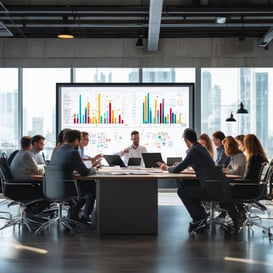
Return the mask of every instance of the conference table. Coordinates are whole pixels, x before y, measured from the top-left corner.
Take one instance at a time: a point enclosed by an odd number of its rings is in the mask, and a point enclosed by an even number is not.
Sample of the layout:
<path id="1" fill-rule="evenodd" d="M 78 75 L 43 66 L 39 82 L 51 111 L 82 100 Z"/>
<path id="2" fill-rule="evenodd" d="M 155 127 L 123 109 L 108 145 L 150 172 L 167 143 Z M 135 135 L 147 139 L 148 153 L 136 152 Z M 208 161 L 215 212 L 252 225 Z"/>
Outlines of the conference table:
<path id="1" fill-rule="evenodd" d="M 87 182 L 91 180 L 96 180 L 96 226 L 98 234 L 151 234 L 156 235 L 158 231 L 158 179 L 176 179 L 197 182 L 197 178 L 193 170 L 185 170 L 181 173 L 170 173 L 159 168 L 131 168 L 109 167 L 101 167 L 96 174 L 88 176 L 83 176 L 75 175 L 75 180 L 82 180 Z M 238 176 L 231 176 L 231 178 L 238 178 Z"/>
<path id="2" fill-rule="evenodd" d="M 193 183 L 198 182 L 195 173 L 191 170 L 186 170 L 181 173 L 170 173 L 159 168 L 134 168 L 104 167 L 98 170 L 97 174 L 85 177 L 78 177 L 82 180 L 88 180 L 92 179 L 96 181 L 97 198 L 96 202 L 97 224 L 97 230 L 99 234 L 152 234 L 156 235 L 158 231 L 158 179 L 165 179 L 194 180 Z M 238 176 L 229 176 L 232 178 L 238 178 Z"/>

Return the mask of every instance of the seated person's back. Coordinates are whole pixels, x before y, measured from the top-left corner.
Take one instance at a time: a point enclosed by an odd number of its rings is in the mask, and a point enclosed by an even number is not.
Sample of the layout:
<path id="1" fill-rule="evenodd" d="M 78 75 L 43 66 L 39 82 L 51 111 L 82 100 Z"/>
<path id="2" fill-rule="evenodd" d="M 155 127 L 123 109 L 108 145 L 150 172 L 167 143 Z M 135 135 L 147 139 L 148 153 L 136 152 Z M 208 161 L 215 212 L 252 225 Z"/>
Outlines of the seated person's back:
<path id="1" fill-rule="evenodd" d="M 22 148 L 16 155 L 12 161 L 11 166 L 10 165 L 12 175 L 15 180 L 27 180 L 32 178 L 32 175 L 38 174 L 42 174 L 43 172 L 43 168 L 39 167 L 36 162 L 32 154 L 31 153 L 32 144 L 31 143 L 31 137 L 29 136 L 23 136 L 21 140 L 21 148 Z"/>
<path id="2" fill-rule="evenodd" d="M 80 155 L 77 149 L 77 146 L 80 140 L 80 132 L 76 130 L 72 130 L 66 134 L 66 143 L 55 152 L 51 160 L 50 165 L 58 165 L 65 169 L 64 170 L 65 172 L 64 177 L 68 179 L 71 179 L 75 170 L 82 176 L 86 176 L 90 174 L 95 173 L 95 169 L 93 168 L 87 168 L 81 159 Z"/>

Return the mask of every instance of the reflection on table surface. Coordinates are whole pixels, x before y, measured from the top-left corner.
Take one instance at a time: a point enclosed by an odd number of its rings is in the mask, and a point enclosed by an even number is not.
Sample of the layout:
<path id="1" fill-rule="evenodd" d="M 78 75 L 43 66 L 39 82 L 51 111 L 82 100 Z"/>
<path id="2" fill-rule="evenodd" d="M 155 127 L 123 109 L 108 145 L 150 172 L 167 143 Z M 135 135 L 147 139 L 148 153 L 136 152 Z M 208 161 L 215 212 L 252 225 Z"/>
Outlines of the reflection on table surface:
<path id="1" fill-rule="evenodd" d="M 193 169 L 186 169 L 179 173 L 170 173 L 159 168 L 155 168 L 133 167 L 128 167 L 122 168 L 124 167 L 115 166 L 117 167 L 102 167 L 97 170 L 97 173 L 89 176 L 80 176 L 79 174 L 75 174 L 75 179 L 80 180 L 90 180 L 90 178 L 95 179 L 103 179 L 103 177 L 110 177 L 121 178 L 121 180 L 124 176 L 137 177 L 147 177 L 160 179 L 159 178 L 181 179 L 196 180 L 197 178 L 195 173 Z M 241 178 L 240 176 L 227 174 L 226 176 L 231 179 L 236 179 Z M 33 175 L 33 179 L 40 180 L 43 178 L 42 175 Z"/>

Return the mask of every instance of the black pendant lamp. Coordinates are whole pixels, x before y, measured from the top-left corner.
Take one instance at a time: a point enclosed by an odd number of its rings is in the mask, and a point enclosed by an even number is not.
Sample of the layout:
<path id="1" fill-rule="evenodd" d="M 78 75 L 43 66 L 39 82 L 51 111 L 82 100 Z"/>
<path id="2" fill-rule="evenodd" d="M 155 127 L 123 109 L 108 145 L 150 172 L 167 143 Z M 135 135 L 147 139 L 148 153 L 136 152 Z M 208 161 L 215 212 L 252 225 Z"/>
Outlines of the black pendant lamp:
<path id="1" fill-rule="evenodd" d="M 228 116 L 228 118 L 224 121 L 229 122 L 236 122 L 236 120 L 233 116 L 232 111 L 229 118 Z"/>
<path id="2" fill-rule="evenodd" d="M 238 109 L 236 113 L 239 114 L 247 114 L 248 112 L 249 111 L 245 109 L 243 104 L 241 101 L 240 106 L 240 108 Z"/>

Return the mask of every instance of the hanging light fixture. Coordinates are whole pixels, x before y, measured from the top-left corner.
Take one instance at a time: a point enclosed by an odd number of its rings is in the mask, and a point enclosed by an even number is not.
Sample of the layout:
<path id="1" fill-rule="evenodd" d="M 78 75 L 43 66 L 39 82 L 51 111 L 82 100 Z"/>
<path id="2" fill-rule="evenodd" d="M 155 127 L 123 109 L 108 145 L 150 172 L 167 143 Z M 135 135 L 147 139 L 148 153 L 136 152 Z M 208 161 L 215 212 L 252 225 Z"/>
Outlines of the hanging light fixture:
<path id="1" fill-rule="evenodd" d="M 57 35 L 58 38 L 63 39 L 73 39 L 74 37 L 74 36 L 70 31 L 68 27 L 64 27 L 61 32 L 61 33 Z M 63 22 L 64 24 L 68 23 L 68 18 L 67 16 L 63 16 Z"/>
<path id="2" fill-rule="evenodd" d="M 236 113 L 241 114 L 247 114 L 248 112 L 249 111 L 245 109 L 243 104 L 241 101 L 240 106 L 240 108 L 238 109 Z"/>
<path id="3" fill-rule="evenodd" d="M 143 48 L 143 36 L 142 35 L 138 37 L 140 38 L 137 39 L 136 45 L 136 48 Z"/>
<path id="4" fill-rule="evenodd" d="M 231 111 L 230 117 L 229 117 L 224 121 L 229 122 L 236 122 L 236 120 L 233 116 L 233 114 Z"/>

